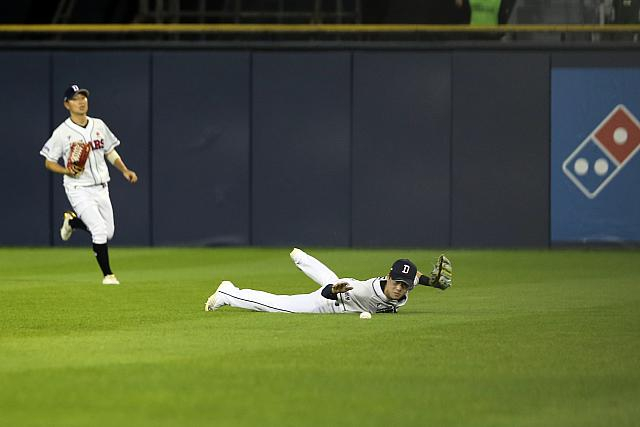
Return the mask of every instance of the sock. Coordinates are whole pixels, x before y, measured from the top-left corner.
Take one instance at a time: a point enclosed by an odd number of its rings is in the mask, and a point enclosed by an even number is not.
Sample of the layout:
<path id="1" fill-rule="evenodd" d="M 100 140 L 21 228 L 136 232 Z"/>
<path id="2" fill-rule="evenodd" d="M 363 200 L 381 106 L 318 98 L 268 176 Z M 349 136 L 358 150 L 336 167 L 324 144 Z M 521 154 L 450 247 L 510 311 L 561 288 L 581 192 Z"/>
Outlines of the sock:
<path id="1" fill-rule="evenodd" d="M 102 272 L 104 276 L 111 274 L 113 274 L 110 268 L 108 252 L 108 248 L 107 244 L 99 244 L 93 243 L 93 248 L 94 254 Z"/>
<path id="2" fill-rule="evenodd" d="M 80 229 L 86 231 L 88 231 L 88 229 L 84 222 L 79 218 L 78 219 L 77 217 L 70 220 L 69 221 L 69 225 L 74 229 Z"/>

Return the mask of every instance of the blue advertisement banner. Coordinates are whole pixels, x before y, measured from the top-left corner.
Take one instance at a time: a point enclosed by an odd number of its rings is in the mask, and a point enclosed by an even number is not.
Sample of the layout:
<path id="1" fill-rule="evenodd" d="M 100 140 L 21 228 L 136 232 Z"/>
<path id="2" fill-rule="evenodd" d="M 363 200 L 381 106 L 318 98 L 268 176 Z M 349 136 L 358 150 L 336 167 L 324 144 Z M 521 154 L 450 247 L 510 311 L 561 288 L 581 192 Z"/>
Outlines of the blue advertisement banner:
<path id="1" fill-rule="evenodd" d="M 573 68 L 556 68 L 552 70 L 551 89 L 551 243 L 611 243 L 640 242 L 640 137 L 640 68 L 599 68 L 595 69 Z"/>

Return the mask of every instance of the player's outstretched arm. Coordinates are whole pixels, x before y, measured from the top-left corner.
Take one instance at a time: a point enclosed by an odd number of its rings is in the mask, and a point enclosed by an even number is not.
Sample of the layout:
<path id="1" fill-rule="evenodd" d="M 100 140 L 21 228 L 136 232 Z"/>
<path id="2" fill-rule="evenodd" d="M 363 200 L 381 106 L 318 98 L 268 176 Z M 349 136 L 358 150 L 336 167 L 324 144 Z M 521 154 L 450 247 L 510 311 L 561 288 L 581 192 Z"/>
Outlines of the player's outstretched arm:
<path id="1" fill-rule="evenodd" d="M 138 181 L 137 175 L 134 171 L 127 168 L 120 156 L 114 149 L 105 155 L 108 161 L 121 172 L 126 180 L 133 184 Z"/>
<path id="2" fill-rule="evenodd" d="M 338 294 L 347 292 L 353 289 L 353 288 L 348 282 L 344 281 L 340 281 L 333 284 L 329 284 L 324 287 L 321 292 L 321 295 L 325 298 L 332 300 L 336 300 Z"/>
<path id="3" fill-rule="evenodd" d="M 344 282 L 338 282 L 332 285 L 331 286 L 331 291 L 333 294 L 337 294 L 347 292 L 353 289 L 354 288 L 348 284 L 350 283 Z"/>

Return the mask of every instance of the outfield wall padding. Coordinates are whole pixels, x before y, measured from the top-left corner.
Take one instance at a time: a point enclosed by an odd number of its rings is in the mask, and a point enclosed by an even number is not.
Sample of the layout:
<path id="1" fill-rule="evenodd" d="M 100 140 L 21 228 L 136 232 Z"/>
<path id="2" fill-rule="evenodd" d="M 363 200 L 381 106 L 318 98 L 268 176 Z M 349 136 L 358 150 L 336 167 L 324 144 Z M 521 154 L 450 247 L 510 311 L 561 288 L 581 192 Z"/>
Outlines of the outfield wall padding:
<path id="1" fill-rule="evenodd" d="M 245 53 L 225 52 L 212 54 L 207 52 L 158 52 L 153 54 L 152 111 L 152 236 L 155 245 L 249 245 L 250 138 L 249 55 Z"/>
<path id="2" fill-rule="evenodd" d="M 451 126 L 451 63 L 449 54 L 417 52 L 391 52 L 383 54 L 373 52 L 354 54 L 353 100 L 352 221 L 353 246 L 448 246 L 450 242 L 450 162 L 449 137 Z"/>
<path id="3" fill-rule="evenodd" d="M 46 53 L 20 52 L 0 52 L 0 80 L 2 84 L 2 95 L 0 99 L 0 119 L 2 132 L 3 164 L 0 168 L 0 191 L 2 203 L 0 214 L 0 245 L 49 245 L 53 239 L 51 232 L 51 176 L 44 167 L 44 158 L 38 155 L 50 132 L 50 55 Z"/>
<path id="4" fill-rule="evenodd" d="M 533 246 L 547 246 L 549 237 L 549 60 L 547 55 L 536 53 L 513 53 L 507 56 L 499 52 L 462 53 L 453 54 L 453 122 L 451 144 L 453 161 L 451 198 L 452 204 L 452 245 L 456 247 Z"/>
<path id="5" fill-rule="evenodd" d="M 0 181 L 2 195 L 0 245 L 62 245 L 58 232 L 62 212 L 68 207 L 59 176 L 49 175 L 38 152 L 55 127 L 68 115 L 62 104 L 62 91 L 72 81 L 91 89 L 90 114 L 104 119 L 122 142 L 119 152 L 141 180 L 132 187 L 112 168 L 111 194 L 116 218 L 115 245 L 216 245 L 378 247 L 549 247 L 550 75 L 553 66 L 639 67 L 638 54 L 632 51 L 603 52 L 591 51 L 437 49 L 433 50 L 347 49 L 216 50 L 147 48 L 126 50 L 61 48 L 54 50 L 1 50 L 3 91 L 0 114 L 6 156 Z M 64 244 L 86 245 L 90 238 L 84 234 Z"/>
<path id="6" fill-rule="evenodd" d="M 252 159 L 252 243 L 256 245 L 301 245 L 348 246 L 350 233 L 351 162 L 350 135 L 351 86 L 350 81 L 351 57 L 348 53 L 322 52 L 261 52 L 253 55 L 252 78 Z"/>

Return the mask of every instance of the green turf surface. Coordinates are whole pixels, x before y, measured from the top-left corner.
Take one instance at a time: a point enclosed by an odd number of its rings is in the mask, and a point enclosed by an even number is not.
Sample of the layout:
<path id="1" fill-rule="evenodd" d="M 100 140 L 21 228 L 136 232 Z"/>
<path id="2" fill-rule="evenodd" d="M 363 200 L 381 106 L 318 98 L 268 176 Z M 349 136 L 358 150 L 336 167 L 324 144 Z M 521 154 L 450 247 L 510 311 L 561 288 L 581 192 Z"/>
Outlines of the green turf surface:
<path id="1" fill-rule="evenodd" d="M 371 320 L 360 320 L 357 315 L 297 315 L 248 312 L 227 307 L 205 314 L 203 304 L 222 279 L 230 279 L 237 285 L 282 293 L 311 292 L 316 286 L 290 262 L 287 249 L 111 249 L 112 264 L 123 285 L 101 286 L 97 266 L 89 249 L 1 249 L 0 255 L 0 426 L 328 426 L 332 425 L 389 426 L 636 426 L 640 417 L 640 252 L 631 250 L 447 251 L 454 266 L 454 286 L 445 292 L 423 287 L 415 289 L 399 314 L 375 314 Z M 424 270 L 440 252 L 432 250 L 337 250 L 304 248 L 331 266 L 339 275 L 364 279 L 384 274 L 393 259 L 409 256 Z"/>

